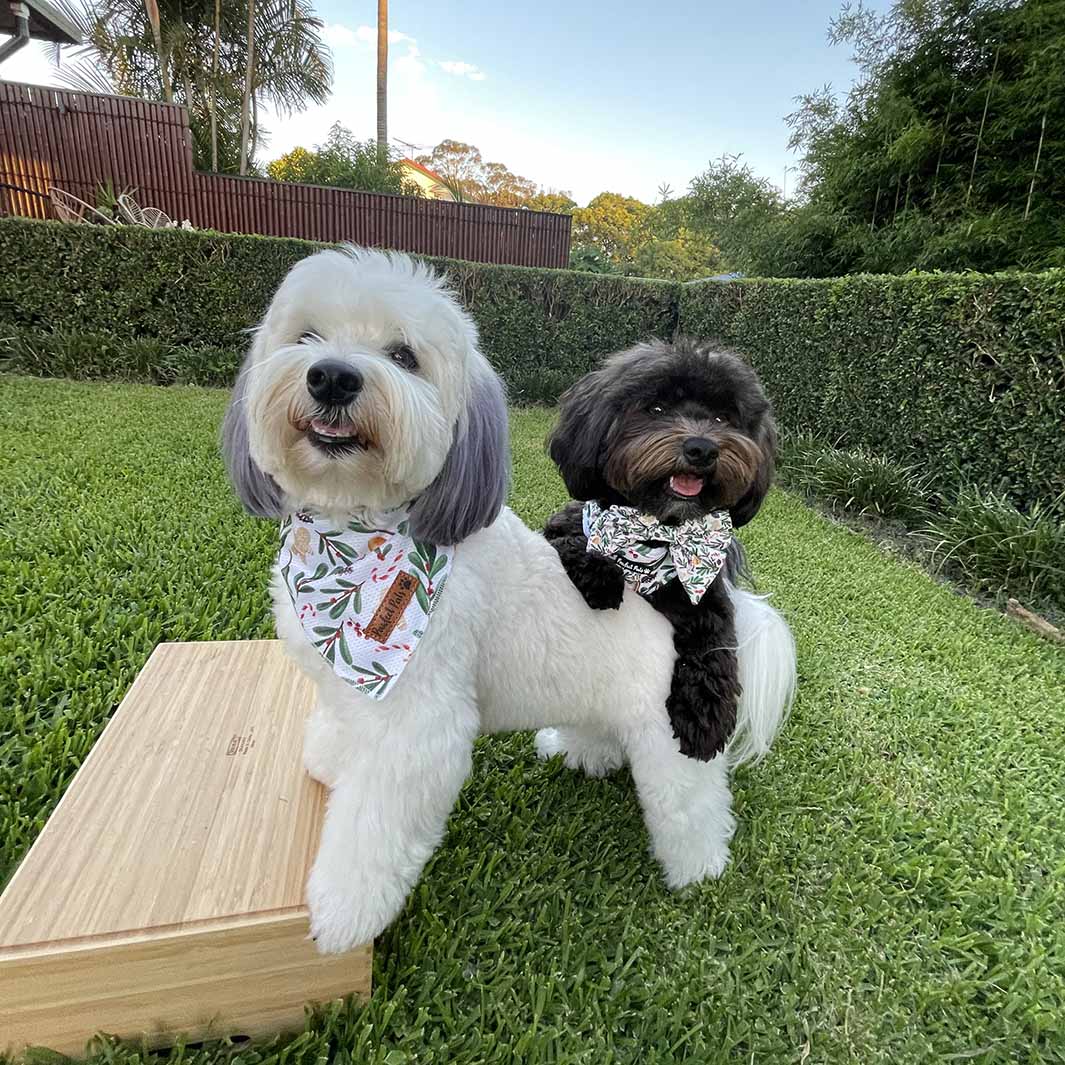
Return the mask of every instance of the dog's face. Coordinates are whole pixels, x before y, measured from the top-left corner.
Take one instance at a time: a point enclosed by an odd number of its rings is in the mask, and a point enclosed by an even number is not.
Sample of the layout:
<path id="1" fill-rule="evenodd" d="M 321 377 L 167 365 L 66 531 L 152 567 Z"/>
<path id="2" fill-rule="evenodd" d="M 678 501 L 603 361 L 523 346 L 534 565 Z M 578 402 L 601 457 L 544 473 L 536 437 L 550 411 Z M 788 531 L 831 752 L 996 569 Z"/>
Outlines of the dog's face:
<path id="1" fill-rule="evenodd" d="M 224 448 L 231 479 L 250 512 L 273 517 L 296 505 L 336 514 L 390 509 L 416 500 L 412 513 L 415 534 L 441 543 L 454 542 L 491 521 L 501 507 L 506 485 L 506 410 L 500 382 L 478 350 L 476 327 L 432 270 L 406 256 L 359 249 L 320 252 L 298 263 L 284 279 L 255 335 L 253 346 L 238 379 L 224 429 Z"/>
<path id="2" fill-rule="evenodd" d="M 561 398 L 561 417 L 548 446 L 573 498 L 630 504 L 670 525 L 697 518 L 715 510 L 728 509 L 736 526 L 747 523 L 758 510 L 770 484 L 775 461 L 776 435 L 768 401 L 754 371 L 736 355 L 704 349 L 686 340 L 669 345 L 655 341 L 607 358 L 602 368 L 584 377 Z"/>

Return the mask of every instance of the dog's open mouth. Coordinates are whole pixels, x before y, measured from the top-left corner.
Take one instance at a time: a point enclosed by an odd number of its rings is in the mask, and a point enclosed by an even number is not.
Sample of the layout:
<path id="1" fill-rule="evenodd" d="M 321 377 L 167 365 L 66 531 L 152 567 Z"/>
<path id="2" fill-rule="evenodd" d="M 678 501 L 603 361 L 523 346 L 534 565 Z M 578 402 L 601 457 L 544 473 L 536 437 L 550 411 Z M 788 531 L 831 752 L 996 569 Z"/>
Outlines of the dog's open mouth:
<path id="1" fill-rule="evenodd" d="M 306 423 L 305 429 L 306 437 L 313 446 L 327 454 L 337 455 L 357 450 L 367 450 L 371 445 L 371 441 L 357 430 L 351 422 L 334 423 L 320 418 L 314 418 Z"/>
<path id="2" fill-rule="evenodd" d="M 676 495 L 683 498 L 693 498 L 699 495 L 704 486 L 704 478 L 696 475 L 688 474 L 675 474 L 670 478 L 669 485 L 671 491 Z"/>

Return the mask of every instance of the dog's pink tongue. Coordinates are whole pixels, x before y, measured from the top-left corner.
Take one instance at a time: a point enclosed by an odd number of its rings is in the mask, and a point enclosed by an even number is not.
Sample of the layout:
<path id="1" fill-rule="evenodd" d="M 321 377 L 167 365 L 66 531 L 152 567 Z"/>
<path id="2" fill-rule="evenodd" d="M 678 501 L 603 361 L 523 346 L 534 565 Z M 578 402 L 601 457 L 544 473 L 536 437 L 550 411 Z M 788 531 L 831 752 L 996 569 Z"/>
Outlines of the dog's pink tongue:
<path id="1" fill-rule="evenodd" d="M 345 426 L 337 426 L 316 418 L 311 421 L 311 428 L 320 435 L 324 436 L 347 437 L 352 435 L 353 428 L 350 424 Z"/>
<path id="2" fill-rule="evenodd" d="M 670 486 L 673 491 L 682 496 L 691 497 L 698 495 L 701 491 L 704 483 L 703 478 L 692 475 L 673 475 L 670 480 Z"/>

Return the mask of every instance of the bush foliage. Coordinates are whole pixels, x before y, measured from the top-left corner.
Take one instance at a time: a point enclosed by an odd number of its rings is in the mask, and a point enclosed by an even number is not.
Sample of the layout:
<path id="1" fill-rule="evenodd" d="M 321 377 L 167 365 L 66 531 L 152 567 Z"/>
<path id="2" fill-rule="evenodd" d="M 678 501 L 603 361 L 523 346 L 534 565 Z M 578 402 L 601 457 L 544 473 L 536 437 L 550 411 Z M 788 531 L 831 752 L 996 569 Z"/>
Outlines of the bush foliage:
<path id="1" fill-rule="evenodd" d="M 936 488 L 951 490 L 970 482 L 985 490 L 1003 492 L 1019 507 L 1061 498 L 1065 485 L 1060 435 L 1065 417 L 1065 349 L 1061 326 L 1065 311 L 1065 269 L 1037 274 L 860 276 L 829 280 L 747 280 L 728 283 L 700 283 L 682 286 L 679 317 L 682 329 L 696 336 L 715 337 L 748 356 L 763 378 L 782 424 L 790 431 L 808 430 L 845 449 L 861 448 L 916 468 Z"/>
<path id="2" fill-rule="evenodd" d="M 248 344 L 246 331 L 256 324 L 286 270 L 321 245 L 299 240 L 198 232 L 156 232 L 128 227 L 95 227 L 11 219 L 0 220 L 0 258 L 7 274 L 0 295 L 0 356 L 8 368 L 48 376 L 98 377 L 221 385 L 231 381 Z M 484 351 L 507 381 L 513 399 L 520 402 L 551 402 L 574 379 L 590 369 L 601 355 L 652 335 L 669 338 L 676 330 L 676 285 L 572 272 L 435 259 L 479 324 Z"/>
<path id="3" fill-rule="evenodd" d="M 1065 412 L 1065 351 L 1060 324 L 1065 314 L 1065 270 L 1039 274 L 862 276 L 823 281 L 748 280 L 684 285 L 567 271 L 491 265 L 434 259 L 480 326 L 483 347 L 519 402 L 553 402 L 566 385 L 595 365 L 601 355 L 650 336 L 671 337 L 677 329 L 694 336 L 718 339 L 746 354 L 762 374 L 783 426 L 790 432 L 811 431 L 840 448 L 865 450 L 911 467 L 935 489 L 955 491 L 964 483 L 1005 494 L 1019 507 L 1065 498 L 1065 469 L 1059 444 Z M 223 385 L 231 382 L 255 324 L 287 268 L 320 245 L 297 240 L 208 233 L 164 232 L 0 219 L 0 255 L 8 271 L 0 295 L 0 356 L 9 368 L 46 376 L 91 377 Z"/>

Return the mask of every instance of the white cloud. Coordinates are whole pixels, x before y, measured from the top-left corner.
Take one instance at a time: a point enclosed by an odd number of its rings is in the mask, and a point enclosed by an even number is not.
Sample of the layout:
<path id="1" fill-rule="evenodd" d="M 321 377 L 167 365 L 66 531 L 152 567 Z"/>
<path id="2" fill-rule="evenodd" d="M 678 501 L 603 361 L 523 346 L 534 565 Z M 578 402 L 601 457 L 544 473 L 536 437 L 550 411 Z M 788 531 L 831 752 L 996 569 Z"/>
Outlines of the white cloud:
<path id="1" fill-rule="evenodd" d="M 348 27 L 341 24 L 327 24 L 322 31 L 322 36 L 326 44 L 333 48 L 354 46 L 359 40 L 357 34 Z"/>
<path id="2" fill-rule="evenodd" d="M 323 28 L 322 35 L 327 44 L 333 47 L 352 47 L 359 44 L 376 45 L 377 37 L 377 29 L 369 25 L 360 25 L 354 29 L 341 23 L 328 24 Z M 390 44 L 399 44 L 406 43 L 409 48 L 416 50 L 416 43 L 415 39 L 406 34 L 399 31 L 389 31 L 388 38 Z"/>
<path id="3" fill-rule="evenodd" d="M 466 77 L 474 81 L 480 81 L 485 80 L 486 75 L 475 65 L 460 61 L 441 61 L 437 64 L 444 72 L 455 76 Z"/>

